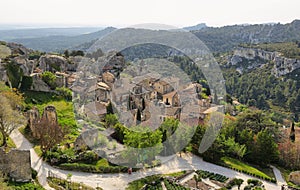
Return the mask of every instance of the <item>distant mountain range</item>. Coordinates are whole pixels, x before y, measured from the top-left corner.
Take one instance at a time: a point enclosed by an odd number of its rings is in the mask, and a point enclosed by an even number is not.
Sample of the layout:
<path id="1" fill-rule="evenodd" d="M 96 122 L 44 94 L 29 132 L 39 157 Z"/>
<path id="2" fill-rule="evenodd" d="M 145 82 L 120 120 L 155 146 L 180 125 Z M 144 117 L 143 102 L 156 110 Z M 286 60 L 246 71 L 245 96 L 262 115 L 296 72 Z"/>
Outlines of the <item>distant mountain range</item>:
<path id="1" fill-rule="evenodd" d="M 0 40 L 6 41 L 15 39 L 24 38 L 37 38 L 51 36 L 59 36 L 57 35 L 66 36 L 73 36 L 90 33 L 98 31 L 103 29 L 105 28 L 99 27 L 82 27 L 62 28 L 44 28 L 24 29 L 16 29 L 3 30 L 2 25 L 0 25 Z M 3 26 L 4 28 L 5 29 L 5 26 Z"/>
<path id="2" fill-rule="evenodd" d="M 253 44 L 254 43 L 275 42 L 300 41 L 300 20 L 294 20 L 293 22 L 286 24 L 266 24 L 244 25 L 238 25 L 219 27 L 207 27 L 206 24 L 202 23 L 195 26 L 185 27 L 184 30 L 189 30 L 205 43 L 212 52 L 224 52 L 229 51 L 240 44 L 245 43 Z M 27 30 L 27 34 L 22 36 L 20 32 L 16 34 L 11 33 L 8 41 L 20 43 L 30 48 L 41 51 L 52 52 L 61 52 L 66 49 L 79 49 L 86 50 L 98 39 L 117 29 L 112 27 L 109 27 L 102 30 L 91 32 L 86 34 L 74 35 L 77 32 L 76 29 L 64 30 L 66 31 L 61 30 L 62 35 L 55 35 L 27 38 L 35 33 L 40 30 Z M 5 40 L 3 36 L 3 31 L 0 30 L 0 40 Z M 83 28 L 80 32 L 84 32 Z M 85 29 L 86 31 L 90 31 L 89 29 Z M 45 35 L 47 31 L 42 34 Z M 29 32 L 33 32 L 33 34 Z M 145 35 L 147 35 L 146 31 Z"/>
<path id="3" fill-rule="evenodd" d="M 194 26 L 185 27 L 182 29 L 190 31 L 196 30 L 200 30 L 207 27 L 208 26 L 204 23 L 199 23 L 201 24 L 198 24 Z"/>
<path id="4" fill-rule="evenodd" d="M 85 43 L 90 42 L 94 40 L 102 37 L 108 34 L 117 28 L 109 27 L 102 30 L 95 32 L 73 36 L 67 36 L 63 35 L 51 36 L 42 37 L 34 38 L 24 38 L 9 40 L 10 41 L 22 44 L 25 46 L 36 50 L 48 52 L 61 52 L 67 49 L 74 49 L 74 47 L 78 46 Z"/>

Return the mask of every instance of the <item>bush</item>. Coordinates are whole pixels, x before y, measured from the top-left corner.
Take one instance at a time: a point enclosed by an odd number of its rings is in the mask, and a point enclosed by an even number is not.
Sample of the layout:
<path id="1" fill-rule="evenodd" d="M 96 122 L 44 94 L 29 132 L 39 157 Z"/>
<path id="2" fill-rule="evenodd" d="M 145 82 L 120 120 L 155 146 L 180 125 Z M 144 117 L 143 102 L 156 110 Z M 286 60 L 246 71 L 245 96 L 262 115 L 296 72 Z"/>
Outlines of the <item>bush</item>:
<path id="1" fill-rule="evenodd" d="M 48 71 L 44 72 L 42 75 L 42 79 L 45 83 L 49 85 L 51 89 L 55 89 L 57 85 L 56 82 L 56 78 L 55 74 L 52 73 Z"/>
<path id="2" fill-rule="evenodd" d="M 249 184 L 253 184 L 254 186 L 258 186 L 262 185 L 262 182 L 256 179 L 248 179 L 247 182 Z"/>
<path id="3" fill-rule="evenodd" d="M 82 153 L 81 153 L 76 160 L 77 161 L 79 161 L 90 164 L 98 160 L 98 155 L 92 151 L 86 151 Z"/>
<path id="4" fill-rule="evenodd" d="M 38 172 L 32 168 L 31 167 L 32 175 L 32 179 L 36 179 L 36 178 L 38 174 Z"/>
<path id="5" fill-rule="evenodd" d="M 94 173 L 112 173 L 127 172 L 128 167 L 116 166 L 98 166 L 81 163 L 64 163 L 60 165 L 59 164 L 59 168 L 66 170 L 80 171 Z"/>
<path id="6" fill-rule="evenodd" d="M 67 101 L 71 101 L 72 99 L 72 91 L 70 89 L 63 87 L 59 88 L 57 88 L 55 89 L 58 94 L 59 95 L 66 99 Z"/>

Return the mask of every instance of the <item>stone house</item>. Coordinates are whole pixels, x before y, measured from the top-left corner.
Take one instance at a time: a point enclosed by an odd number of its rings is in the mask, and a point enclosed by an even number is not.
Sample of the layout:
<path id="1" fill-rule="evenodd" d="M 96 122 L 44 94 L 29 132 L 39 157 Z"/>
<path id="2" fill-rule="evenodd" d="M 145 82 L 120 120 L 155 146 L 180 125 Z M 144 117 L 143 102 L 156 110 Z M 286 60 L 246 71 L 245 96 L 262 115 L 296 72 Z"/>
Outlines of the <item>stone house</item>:
<path id="1" fill-rule="evenodd" d="M 102 81 L 107 84 L 111 89 L 115 81 L 115 76 L 111 73 L 107 71 L 108 72 L 104 72 L 102 75 Z"/>
<path id="2" fill-rule="evenodd" d="M 172 92 L 174 89 L 170 84 L 165 81 L 159 80 L 153 84 L 153 87 L 156 92 L 160 95 L 166 94 Z"/>
<path id="3" fill-rule="evenodd" d="M 163 101 L 166 105 L 170 105 L 174 107 L 178 107 L 179 105 L 179 100 L 178 93 L 175 91 L 173 91 L 169 93 L 163 95 Z"/>

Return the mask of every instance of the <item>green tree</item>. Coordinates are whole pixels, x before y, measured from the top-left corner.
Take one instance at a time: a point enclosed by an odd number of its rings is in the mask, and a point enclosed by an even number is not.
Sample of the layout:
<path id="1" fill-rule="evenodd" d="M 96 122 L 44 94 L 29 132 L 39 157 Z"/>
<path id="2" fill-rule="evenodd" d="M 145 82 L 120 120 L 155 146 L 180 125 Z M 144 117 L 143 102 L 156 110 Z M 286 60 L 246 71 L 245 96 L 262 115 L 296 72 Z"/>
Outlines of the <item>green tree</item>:
<path id="1" fill-rule="evenodd" d="M 65 49 L 64 54 L 67 59 L 70 55 L 69 51 L 67 50 L 66 51 Z"/>
<path id="2" fill-rule="evenodd" d="M 113 107 L 111 102 L 110 101 L 107 107 L 106 106 L 107 114 L 114 114 Z"/>
<path id="3" fill-rule="evenodd" d="M 0 106 L 1 104 L 0 111 L 0 132 L 2 136 L 2 142 L 1 146 L 7 146 L 7 139 L 13 130 L 17 129 L 18 127 L 26 125 L 26 120 L 24 116 L 19 112 L 21 111 L 16 110 L 16 108 L 15 106 L 13 110 L 12 104 L 9 99 L 4 96 L 1 93 L 0 96 Z"/>
<path id="4" fill-rule="evenodd" d="M 137 109 L 136 120 L 138 126 L 140 124 L 142 119 L 141 118 L 141 113 L 140 109 Z"/>
<path id="5" fill-rule="evenodd" d="M 125 131 L 124 142 L 125 146 L 126 144 L 126 149 L 124 153 L 125 158 L 127 158 L 127 160 L 131 160 L 133 164 L 142 163 L 140 164 L 150 163 L 154 160 L 156 155 L 157 155 L 161 152 L 162 148 L 162 134 L 160 130 L 151 131 L 151 129 L 147 127 L 135 127 L 131 129 L 133 130 L 127 130 Z"/>
<path id="6" fill-rule="evenodd" d="M 238 187 L 238 190 L 240 190 L 240 188 L 244 181 L 243 179 L 237 179 L 236 181 L 235 179 L 235 183 Z"/>
<path id="7" fill-rule="evenodd" d="M 272 162 L 277 160 L 279 155 L 278 148 L 278 146 L 269 131 L 265 129 L 266 130 L 261 131 L 257 134 L 256 141 L 256 158 L 257 163 L 264 164 L 268 164 Z"/>
<path id="8" fill-rule="evenodd" d="M 290 135 L 290 140 L 293 142 L 295 142 L 295 125 L 293 121 L 291 128 Z"/>

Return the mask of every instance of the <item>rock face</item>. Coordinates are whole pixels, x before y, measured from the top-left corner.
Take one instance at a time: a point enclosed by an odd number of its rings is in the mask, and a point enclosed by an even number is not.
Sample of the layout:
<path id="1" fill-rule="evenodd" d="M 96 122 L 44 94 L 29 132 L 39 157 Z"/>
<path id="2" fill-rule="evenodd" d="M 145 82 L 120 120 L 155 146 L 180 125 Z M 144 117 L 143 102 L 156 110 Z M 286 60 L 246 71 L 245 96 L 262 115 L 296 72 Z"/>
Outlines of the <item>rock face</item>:
<path id="1" fill-rule="evenodd" d="M 31 90 L 36 91 L 46 92 L 50 92 L 51 90 L 49 86 L 41 79 L 40 74 L 34 74 L 32 75 L 31 75 L 33 80 L 32 87 L 31 85 Z"/>
<path id="2" fill-rule="evenodd" d="M 297 171 L 290 173 L 289 177 L 289 181 L 290 181 L 297 185 L 300 185 L 300 171 Z"/>
<path id="3" fill-rule="evenodd" d="M 299 68 L 300 68 L 300 60 L 295 59 L 291 59 L 283 57 L 275 57 L 275 61 L 274 72 L 275 76 L 280 76 L 285 75 L 292 72 L 293 71 Z"/>
<path id="4" fill-rule="evenodd" d="M 96 129 L 87 129 L 87 130 L 81 133 L 79 137 L 75 140 L 74 145 L 75 150 L 85 149 L 92 148 L 98 141 L 98 130 Z"/>
<path id="5" fill-rule="evenodd" d="M 292 72 L 297 69 L 300 68 L 300 60 L 289 58 L 283 57 L 280 53 L 276 52 L 272 52 L 261 50 L 262 49 L 245 48 L 239 47 L 241 48 L 237 48 L 234 52 L 234 54 L 230 61 L 232 65 L 236 65 L 242 61 L 241 57 L 242 58 L 245 58 L 249 60 L 253 60 L 257 58 L 264 59 L 262 60 L 272 61 L 275 63 L 273 68 L 272 70 L 273 74 L 277 77 L 285 75 Z"/>
<path id="6" fill-rule="evenodd" d="M 41 56 L 39 60 L 39 68 L 43 70 L 44 71 L 57 72 L 55 71 L 64 72 L 68 69 L 67 68 L 68 62 L 64 57 L 55 55 L 50 55 L 46 54 L 48 55 Z"/>
<path id="7" fill-rule="evenodd" d="M 28 55 L 33 52 L 33 51 L 27 48 L 20 44 L 12 43 L 7 43 L 7 46 L 11 49 L 12 53 L 13 54 Z"/>
<path id="8" fill-rule="evenodd" d="M 28 150 L 18 150 L 14 149 L 7 153 L 5 153 L 1 148 L 0 151 L 0 171 L 8 175 L 14 180 L 20 182 L 27 182 L 31 181 L 32 177 L 31 176 L 31 162 L 30 151 Z"/>

